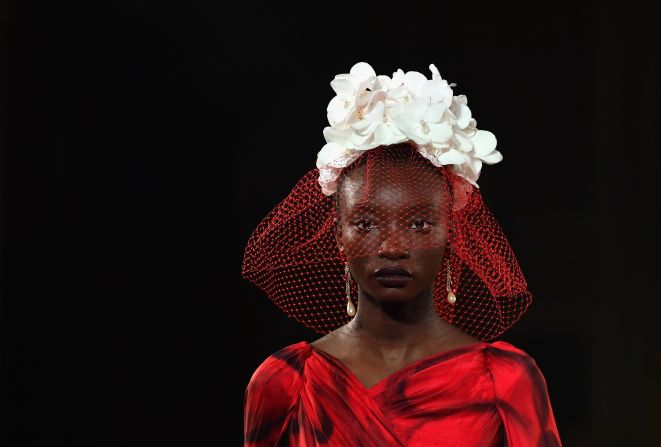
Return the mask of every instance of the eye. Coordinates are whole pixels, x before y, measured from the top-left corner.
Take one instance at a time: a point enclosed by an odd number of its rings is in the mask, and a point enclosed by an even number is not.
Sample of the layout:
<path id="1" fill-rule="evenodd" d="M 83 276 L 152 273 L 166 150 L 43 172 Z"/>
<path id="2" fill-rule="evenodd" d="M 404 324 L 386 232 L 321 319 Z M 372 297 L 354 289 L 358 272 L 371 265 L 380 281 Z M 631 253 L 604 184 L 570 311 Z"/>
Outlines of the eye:
<path id="1" fill-rule="evenodd" d="M 356 227 L 357 227 L 361 230 L 370 230 L 376 227 L 373 222 L 374 221 L 364 218 L 356 222 Z"/>
<path id="2" fill-rule="evenodd" d="M 433 223 L 427 220 L 423 219 L 419 219 L 412 222 L 412 228 L 416 230 L 426 230 L 430 228 L 433 224 Z"/>

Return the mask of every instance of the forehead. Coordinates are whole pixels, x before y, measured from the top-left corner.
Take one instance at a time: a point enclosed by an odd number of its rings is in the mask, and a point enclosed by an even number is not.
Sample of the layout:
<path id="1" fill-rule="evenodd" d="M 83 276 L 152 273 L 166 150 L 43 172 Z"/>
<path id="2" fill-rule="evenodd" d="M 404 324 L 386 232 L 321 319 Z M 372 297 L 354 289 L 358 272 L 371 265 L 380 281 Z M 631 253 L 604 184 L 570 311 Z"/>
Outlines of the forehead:
<path id="1" fill-rule="evenodd" d="M 447 186 L 440 171 L 431 164 L 427 165 L 419 163 L 381 163 L 377 166 L 363 165 L 353 169 L 344 176 L 338 190 L 340 204 L 345 210 L 368 209 L 384 209 L 393 210 L 416 209 L 441 209 L 447 201 Z"/>

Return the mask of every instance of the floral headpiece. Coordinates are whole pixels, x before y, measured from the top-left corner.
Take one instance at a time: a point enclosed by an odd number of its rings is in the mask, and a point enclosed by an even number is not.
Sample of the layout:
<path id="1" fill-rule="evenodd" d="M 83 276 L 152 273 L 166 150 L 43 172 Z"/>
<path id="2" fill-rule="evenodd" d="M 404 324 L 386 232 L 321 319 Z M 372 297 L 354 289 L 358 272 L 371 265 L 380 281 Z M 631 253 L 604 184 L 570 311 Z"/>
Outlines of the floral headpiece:
<path id="1" fill-rule="evenodd" d="M 352 67 L 349 74 L 338 74 L 330 84 L 337 95 L 331 100 L 326 110 L 330 127 L 325 127 L 323 132 L 326 143 L 318 153 L 316 165 L 319 170 L 319 183 L 324 194 L 331 195 L 336 191 L 336 182 L 342 170 L 358 158 L 365 151 L 379 146 L 411 141 L 415 142 L 420 154 L 431 161 L 435 166 L 452 165 L 453 170 L 476 186 L 482 163 L 493 164 L 502 160 L 502 154 L 496 150 L 496 138 L 491 132 L 477 129 L 465 95 L 453 96 L 452 87 L 456 86 L 443 80 L 434 64 L 429 65 L 433 77 L 430 81 L 422 74 L 415 71 L 404 72 L 400 69 L 390 77 L 383 75 L 377 76 L 371 65 L 360 61 Z"/>

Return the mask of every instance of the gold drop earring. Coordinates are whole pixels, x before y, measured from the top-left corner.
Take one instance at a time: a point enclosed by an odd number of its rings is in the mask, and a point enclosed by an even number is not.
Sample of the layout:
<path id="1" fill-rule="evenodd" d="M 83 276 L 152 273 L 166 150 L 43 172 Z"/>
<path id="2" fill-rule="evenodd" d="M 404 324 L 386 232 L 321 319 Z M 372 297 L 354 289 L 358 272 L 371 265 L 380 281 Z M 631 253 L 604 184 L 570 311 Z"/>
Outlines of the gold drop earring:
<path id="1" fill-rule="evenodd" d="M 347 314 L 352 318 L 356 313 L 356 309 L 351 299 L 351 288 L 349 270 L 348 262 L 345 266 L 345 281 L 346 287 L 347 309 Z"/>

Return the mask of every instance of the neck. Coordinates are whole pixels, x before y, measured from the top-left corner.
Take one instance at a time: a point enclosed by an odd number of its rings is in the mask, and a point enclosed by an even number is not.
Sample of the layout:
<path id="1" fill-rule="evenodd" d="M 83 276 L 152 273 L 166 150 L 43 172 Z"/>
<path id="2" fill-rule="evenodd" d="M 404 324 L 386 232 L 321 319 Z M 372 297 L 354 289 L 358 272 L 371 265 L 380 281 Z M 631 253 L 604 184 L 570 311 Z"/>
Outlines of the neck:
<path id="1" fill-rule="evenodd" d="M 384 348 L 401 348 L 418 344 L 424 341 L 437 340 L 448 337 L 452 330 L 451 325 L 440 318 L 435 308 L 431 289 L 406 302 L 387 302 L 377 301 L 359 288 L 358 299 L 359 304 L 356 314 L 348 326 L 350 330 L 372 344 L 376 344 Z"/>

